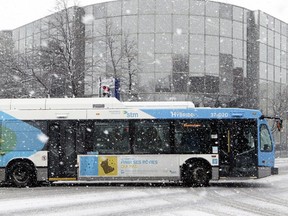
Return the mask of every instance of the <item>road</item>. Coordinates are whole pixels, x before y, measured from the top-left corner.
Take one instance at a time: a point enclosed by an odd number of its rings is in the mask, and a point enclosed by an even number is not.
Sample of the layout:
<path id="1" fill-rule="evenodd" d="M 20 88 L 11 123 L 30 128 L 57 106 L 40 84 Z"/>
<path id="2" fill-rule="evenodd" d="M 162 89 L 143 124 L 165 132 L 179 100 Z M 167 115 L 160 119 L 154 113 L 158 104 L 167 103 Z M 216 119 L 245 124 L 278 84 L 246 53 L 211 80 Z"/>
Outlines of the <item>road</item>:
<path id="1" fill-rule="evenodd" d="M 85 185 L 86 184 L 70 185 L 58 184 L 50 186 L 31 188 L 13 188 L 4 186 L 0 187 L 0 215 L 35 216 L 81 215 L 89 215 L 98 216 L 102 215 L 145 216 L 184 216 L 189 215 L 206 216 L 219 215 L 232 216 L 237 215 L 246 216 L 255 216 L 288 215 L 288 159 L 278 159 L 277 164 L 280 169 L 279 175 L 268 177 L 263 179 L 232 182 L 225 181 L 217 182 L 212 182 L 210 187 L 202 188 L 187 188 L 176 185 L 124 185 L 119 184 L 110 186 L 93 184 Z"/>

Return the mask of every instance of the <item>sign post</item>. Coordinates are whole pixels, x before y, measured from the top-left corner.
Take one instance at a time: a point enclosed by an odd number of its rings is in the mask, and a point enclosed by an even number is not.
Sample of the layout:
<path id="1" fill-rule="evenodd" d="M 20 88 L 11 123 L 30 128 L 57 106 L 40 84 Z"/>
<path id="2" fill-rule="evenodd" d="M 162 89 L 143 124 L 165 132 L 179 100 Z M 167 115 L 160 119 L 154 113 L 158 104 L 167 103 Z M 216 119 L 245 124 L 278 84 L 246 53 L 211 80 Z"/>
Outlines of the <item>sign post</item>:
<path id="1" fill-rule="evenodd" d="M 99 97 L 114 97 L 120 100 L 120 79 L 116 78 L 103 78 L 99 77 Z"/>

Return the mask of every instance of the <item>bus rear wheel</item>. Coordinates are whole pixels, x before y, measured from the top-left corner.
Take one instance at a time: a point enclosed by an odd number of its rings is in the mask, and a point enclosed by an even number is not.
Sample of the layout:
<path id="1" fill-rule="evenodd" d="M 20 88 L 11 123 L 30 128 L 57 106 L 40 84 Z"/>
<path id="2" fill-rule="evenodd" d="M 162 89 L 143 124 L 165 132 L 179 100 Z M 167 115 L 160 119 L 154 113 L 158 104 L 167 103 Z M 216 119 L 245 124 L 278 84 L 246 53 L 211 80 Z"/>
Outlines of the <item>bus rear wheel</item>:
<path id="1" fill-rule="evenodd" d="M 189 186 L 189 187 L 193 186 L 196 187 L 209 186 L 210 175 L 209 168 L 202 163 L 196 163 L 198 162 L 191 164 L 187 164 L 184 170 L 183 175 L 183 182 L 185 186 Z"/>
<path id="2" fill-rule="evenodd" d="M 20 161 L 13 163 L 8 169 L 8 182 L 12 184 L 13 186 L 20 187 L 34 186 L 36 183 L 36 174 L 35 170 L 30 164 L 26 162 L 21 162 Z"/>

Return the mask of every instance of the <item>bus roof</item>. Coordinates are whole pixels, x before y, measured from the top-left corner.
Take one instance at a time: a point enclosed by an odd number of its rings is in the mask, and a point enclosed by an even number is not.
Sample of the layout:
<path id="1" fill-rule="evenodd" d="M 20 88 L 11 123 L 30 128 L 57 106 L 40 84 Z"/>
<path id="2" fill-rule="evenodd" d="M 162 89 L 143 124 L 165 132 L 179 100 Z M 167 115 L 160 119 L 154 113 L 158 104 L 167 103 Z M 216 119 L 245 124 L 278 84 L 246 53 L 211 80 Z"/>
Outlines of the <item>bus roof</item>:
<path id="1" fill-rule="evenodd" d="M 260 118 L 262 115 L 259 110 L 255 110 L 236 108 L 196 108 L 192 102 L 126 102 L 121 102 L 115 98 L 41 98 L 35 99 L 0 99 L 0 111 L 2 111 L 0 117 L 3 119 L 15 118 L 23 120 L 33 120 L 62 119 L 94 119 L 251 119 Z"/>
<path id="2" fill-rule="evenodd" d="M 187 101 L 168 101 L 154 102 L 148 101 L 146 102 L 124 102 L 122 103 L 126 106 L 124 107 L 130 108 L 149 109 L 157 108 L 166 109 L 175 109 L 179 108 L 183 109 L 188 108 L 195 108 L 195 107 L 194 103 Z"/>
<path id="3" fill-rule="evenodd" d="M 36 98 L 25 98 L 23 99 L 0 99 L 0 110 L 66 110 L 83 109 L 81 110 L 90 109 L 107 109 L 136 108 L 140 109 L 143 108 L 147 109 L 151 108 L 166 109 L 175 109 L 180 108 L 184 109 L 189 108 L 194 108 L 194 103 L 185 101 L 157 102 L 121 102 L 115 98 Z"/>
<path id="4" fill-rule="evenodd" d="M 25 98 L 23 99 L 0 99 L 0 110 L 61 110 L 86 109 L 109 108 L 125 108 L 121 102 L 115 98 Z"/>

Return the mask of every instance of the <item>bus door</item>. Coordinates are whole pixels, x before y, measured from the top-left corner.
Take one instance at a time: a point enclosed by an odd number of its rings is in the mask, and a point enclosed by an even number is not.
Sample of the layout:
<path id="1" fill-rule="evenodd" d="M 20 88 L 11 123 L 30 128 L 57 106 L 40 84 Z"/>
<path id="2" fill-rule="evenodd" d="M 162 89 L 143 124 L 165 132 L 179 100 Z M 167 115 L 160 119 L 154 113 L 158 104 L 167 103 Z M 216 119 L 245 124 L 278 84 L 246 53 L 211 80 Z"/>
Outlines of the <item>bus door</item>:
<path id="1" fill-rule="evenodd" d="M 255 120 L 235 120 L 231 121 L 223 122 L 223 125 L 219 128 L 221 128 L 221 136 L 219 150 L 220 148 L 220 176 L 231 177 L 252 177 L 257 176 L 257 124 Z"/>
<path id="2" fill-rule="evenodd" d="M 48 133 L 49 137 L 48 149 L 49 153 L 49 180 L 62 180 L 60 179 L 72 180 L 76 179 L 77 172 L 76 167 L 77 160 L 76 147 L 76 122 L 62 121 L 57 121 L 50 124 Z"/>
<path id="3" fill-rule="evenodd" d="M 265 177 L 271 175 L 271 167 L 274 167 L 274 161 L 275 157 L 274 156 L 275 150 L 273 145 L 273 141 L 269 129 L 265 120 L 259 120 L 259 129 L 258 154 L 258 159 L 259 173 L 258 178 Z"/>

